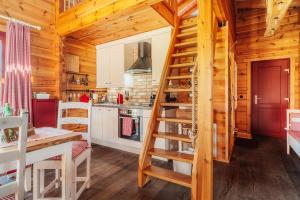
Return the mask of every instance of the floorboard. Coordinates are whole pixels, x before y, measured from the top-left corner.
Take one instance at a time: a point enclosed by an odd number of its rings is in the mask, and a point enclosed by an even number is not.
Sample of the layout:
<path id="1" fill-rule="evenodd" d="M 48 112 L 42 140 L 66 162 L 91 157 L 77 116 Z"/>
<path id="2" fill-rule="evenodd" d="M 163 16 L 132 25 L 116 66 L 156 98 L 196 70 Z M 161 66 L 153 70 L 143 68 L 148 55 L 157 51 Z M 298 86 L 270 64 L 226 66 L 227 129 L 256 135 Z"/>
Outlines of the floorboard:
<path id="1" fill-rule="evenodd" d="M 285 152 L 285 142 L 277 139 L 263 137 L 259 137 L 252 141 L 238 141 L 233 154 L 231 164 L 225 164 L 217 162 L 214 163 L 214 200 L 242 200 L 246 199 L 251 200 L 300 200 L 300 159 L 293 153 L 288 157 Z M 186 200 L 190 199 L 190 190 L 184 187 L 154 179 L 151 181 L 140 191 L 137 187 L 137 168 L 138 156 L 133 154 L 101 146 L 94 145 L 92 155 L 92 181 L 91 188 L 83 193 L 80 200 L 182 200 Z M 155 161 L 155 165 L 171 168 L 173 164 L 159 161 Z M 28 200 L 32 199 L 31 195 L 29 194 Z M 84 170 L 79 170 L 80 174 Z"/>

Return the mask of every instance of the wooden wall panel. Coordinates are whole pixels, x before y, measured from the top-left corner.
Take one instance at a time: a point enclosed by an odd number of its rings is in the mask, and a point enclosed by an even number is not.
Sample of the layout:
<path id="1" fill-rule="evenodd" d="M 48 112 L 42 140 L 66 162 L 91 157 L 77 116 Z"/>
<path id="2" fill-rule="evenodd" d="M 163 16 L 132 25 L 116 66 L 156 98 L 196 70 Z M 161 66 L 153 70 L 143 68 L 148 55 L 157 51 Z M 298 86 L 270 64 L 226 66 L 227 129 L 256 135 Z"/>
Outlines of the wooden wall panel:
<path id="1" fill-rule="evenodd" d="M 225 56 L 224 58 L 225 52 L 225 40 L 224 30 L 220 29 L 219 30 L 217 36 L 215 52 L 214 64 L 213 83 L 213 99 L 214 119 L 214 123 L 217 123 L 217 152 L 216 159 L 219 160 L 225 160 L 226 151 L 225 136 L 226 132 L 225 125 L 225 92 L 224 88 L 225 82 Z"/>
<path id="2" fill-rule="evenodd" d="M 299 35 L 300 31 L 299 14 L 299 8 L 290 8 L 286 16 L 282 21 L 281 26 L 275 35 L 271 37 L 264 37 L 264 33 L 266 28 L 265 18 L 266 20 L 266 13 L 265 9 L 257 9 L 239 10 L 237 15 L 236 34 L 237 43 L 236 50 L 236 56 L 238 67 L 238 99 L 237 116 L 236 118 L 239 135 L 243 137 L 251 137 L 251 125 L 250 121 L 251 113 L 250 97 L 251 91 L 250 84 L 251 86 L 251 79 L 250 70 L 252 61 L 285 58 L 291 58 L 291 83 L 290 87 L 291 93 L 291 107 L 300 108 L 299 77 L 298 63 L 299 57 Z"/>
<path id="3" fill-rule="evenodd" d="M 63 54 L 61 60 L 62 72 L 61 87 L 61 91 L 63 95 L 65 90 L 67 86 L 67 77 L 66 73 L 64 73 L 66 70 L 64 66 L 63 57 L 64 54 L 70 54 L 79 56 L 79 72 L 82 73 L 88 74 L 89 84 L 88 86 L 77 85 L 73 85 L 69 84 L 67 89 L 82 89 L 80 90 L 91 89 L 96 88 L 96 47 L 93 45 L 80 41 L 72 39 L 67 38 L 63 40 Z"/>
<path id="4" fill-rule="evenodd" d="M 4 1 L 0 1 L 0 14 L 13 17 L 35 25 L 39 25 L 43 29 L 39 31 L 35 30 L 31 30 L 31 53 L 32 75 L 32 80 L 33 92 L 41 92 L 39 91 L 47 92 L 56 97 L 59 96 L 59 48 L 59 38 L 56 33 L 55 28 L 55 1 L 43 0 L 35 1 L 37 0 L 6 0 Z M 0 31 L 6 32 L 6 21 L 0 19 Z"/>

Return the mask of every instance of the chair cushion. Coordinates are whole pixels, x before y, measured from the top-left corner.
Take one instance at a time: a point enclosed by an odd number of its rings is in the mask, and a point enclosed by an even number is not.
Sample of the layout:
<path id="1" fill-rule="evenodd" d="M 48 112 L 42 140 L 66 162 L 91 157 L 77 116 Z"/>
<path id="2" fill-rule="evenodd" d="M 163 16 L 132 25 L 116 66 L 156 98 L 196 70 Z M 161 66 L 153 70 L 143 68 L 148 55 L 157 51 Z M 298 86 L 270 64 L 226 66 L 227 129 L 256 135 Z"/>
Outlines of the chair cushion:
<path id="1" fill-rule="evenodd" d="M 0 174 L 0 178 L 2 176 L 10 175 L 13 174 L 17 172 L 16 168 L 15 170 L 13 170 L 6 172 L 2 174 Z M 32 165 L 27 165 L 26 168 L 28 168 L 32 167 Z M 1 200 L 1 199 L 0 198 L 0 200 Z"/>
<path id="2" fill-rule="evenodd" d="M 289 130 L 288 133 L 291 137 L 292 137 L 297 141 L 300 143 L 300 131 L 293 131 Z"/>
<path id="3" fill-rule="evenodd" d="M 73 161 L 75 159 L 82 153 L 87 149 L 89 148 L 89 146 L 87 142 L 88 141 L 81 140 L 83 141 L 74 141 L 72 144 L 72 157 Z M 61 156 L 56 156 L 51 159 L 53 160 L 61 160 Z"/>
<path id="4" fill-rule="evenodd" d="M 299 121 L 300 117 L 300 113 L 291 113 L 290 116 L 290 126 L 291 124 L 290 130 L 296 131 L 300 131 L 300 123 Z"/>
<path id="5" fill-rule="evenodd" d="M 15 195 L 14 194 L 4 197 L 0 198 L 0 200 L 15 200 Z"/>

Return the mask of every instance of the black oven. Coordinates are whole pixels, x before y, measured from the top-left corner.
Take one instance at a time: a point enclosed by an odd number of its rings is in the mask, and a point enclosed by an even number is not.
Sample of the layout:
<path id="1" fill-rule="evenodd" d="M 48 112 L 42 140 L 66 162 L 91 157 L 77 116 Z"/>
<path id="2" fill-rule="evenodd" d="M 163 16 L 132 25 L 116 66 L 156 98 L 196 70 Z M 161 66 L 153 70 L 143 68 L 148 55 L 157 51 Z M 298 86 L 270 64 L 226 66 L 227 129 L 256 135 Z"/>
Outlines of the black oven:
<path id="1" fill-rule="evenodd" d="M 143 122 L 143 114 L 142 110 L 136 109 L 119 109 L 119 138 L 121 138 L 136 141 L 142 141 L 143 137 L 143 126 L 142 128 Z"/>

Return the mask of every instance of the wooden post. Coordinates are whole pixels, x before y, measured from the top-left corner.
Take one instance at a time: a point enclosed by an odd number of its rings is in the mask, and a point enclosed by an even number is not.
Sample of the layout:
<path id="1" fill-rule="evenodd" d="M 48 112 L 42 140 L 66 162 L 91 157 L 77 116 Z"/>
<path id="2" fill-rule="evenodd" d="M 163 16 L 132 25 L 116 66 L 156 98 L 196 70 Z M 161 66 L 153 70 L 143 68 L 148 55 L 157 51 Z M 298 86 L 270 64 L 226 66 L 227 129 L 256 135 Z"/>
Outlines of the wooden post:
<path id="1" fill-rule="evenodd" d="M 213 161 L 212 146 L 213 136 L 212 132 L 213 118 L 212 95 L 213 64 L 213 19 L 212 0 L 198 0 L 198 14 L 199 12 L 198 21 L 198 94 L 200 94 L 198 100 L 197 122 L 198 128 L 198 136 L 196 142 L 195 155 L 192 174 L 192 200 L 212 200 L 213 196 Z"/>
<path id="2" fill-rule="evenodd" d="M 281 21 L 283 20 L 289 8 L 293 1 L 294 0 L 267 0 L 266 3 L 267 10 L 266 21 L 266 25 L 267 25 L 266 29 L 265 36 L 273 36 L 278 29 L 279 29 Z"/>

